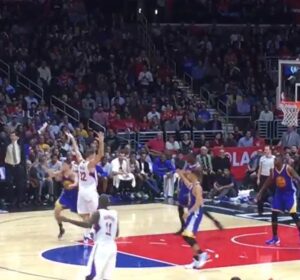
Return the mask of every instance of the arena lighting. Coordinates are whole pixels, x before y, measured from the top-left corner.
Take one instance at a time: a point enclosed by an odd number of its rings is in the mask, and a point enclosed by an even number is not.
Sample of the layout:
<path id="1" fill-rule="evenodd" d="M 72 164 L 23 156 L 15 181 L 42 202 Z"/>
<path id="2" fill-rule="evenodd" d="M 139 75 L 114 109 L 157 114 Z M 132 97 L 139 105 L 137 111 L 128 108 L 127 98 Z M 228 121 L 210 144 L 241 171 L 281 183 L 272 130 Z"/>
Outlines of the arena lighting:
<path id="1" fill-rule="evenodd" d="M 155 9 L 154 12 L 155 15 L 158 15 L 158 9 Z"/>
<path id="2" fill-rule="evenodd" d="M 139 15 L 140 14 L 142 13 L 142 9 L 140 7 L 138 10 Z"/>

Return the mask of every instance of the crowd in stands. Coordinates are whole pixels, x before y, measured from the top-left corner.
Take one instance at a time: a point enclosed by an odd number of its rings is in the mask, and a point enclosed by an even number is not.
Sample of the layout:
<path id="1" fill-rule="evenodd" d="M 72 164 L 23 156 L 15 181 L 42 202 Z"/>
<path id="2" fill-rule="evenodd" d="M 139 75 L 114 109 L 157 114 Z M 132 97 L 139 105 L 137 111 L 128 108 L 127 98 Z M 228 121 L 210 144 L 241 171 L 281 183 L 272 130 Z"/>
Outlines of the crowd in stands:
<path id="1" fill-rule="evenodd" d="M 216 25 L 206 27 L 199 25 L 194 24 L 190 25 L 153 25 L 152 32 L 154 43 L 163 54 L 171 58 L 176 62 L 177 70 L 190 75 L 193 80 L 194 90 L 199 93 L 201 86 L 210 92 L 209 98 L 211 103 L 216 106 L 219 99 L 226 105 L 222 109 L 232 116 L 250 116 L 252 121 L 261 120 L 271 121 L 281 114 L 275 108 L 275 102 L 277 79 L 273 81 L 267 70 L 265 57 L 296 58 L 300 50 L 296 42 L 300 39 L 298 27 L 293 25 L 289 27 L 264 27 L 251 25 L 236 27 L 223 27 Z"/>
<path id="2" fill-rule="evenodd" d="M 179 71 L 190 73 L 195 81 L 195 89 L 205 85 L 212 94 L 213 99 L 225 97 L 231 114 L 252 115 L 252 120 L 273 118 L 271 109 L 274 95 L 274 84 L 267 74 L 261 58 L 265 51 L 269 54 L 293 54 L 296 50 L 291 36 L 297 37 L 297 30 L 294 26 L 287 30 L 276 30 L 276 35 L 270 30 L 262 31 L 248 27 L 238 33 L 220 33 L 220 28 L 203 30 L 195 26 L 188 27 L 155 26 L 153 30 L 154 40 L 160 51 L 151 61 L 138 41 L 136 29 L 125 25 L 122 16 L 113 15 L 108 21 L 99 11 L 87 15 L 83 10 L 66 5 L 43 9 L 36 3 L 31 2 L 20 5 L 4 5 L 1 10 L 0 56 L 17 71 L 22 73 L 45 89 L 45 100 L 41 100 L 31 92 L 25 91 L 16 86 L 13 74 L 10 82 L 4 75 L 0 80 L 1 163 L 3 164 L 10 131 L 17 131 L 26 152 L 27 183 L 30 188 L 26 189 L 27 199 L 39 204 L 45 199 L 51 204 L 59 193 L 60 185 L 50 180 L 44 167 L 58 169 L 69 156 L 72 147 L 64 133 L 67 129 L 74 134 L 82 152 L 89 146 L 95 146 L 92 129 L 87 128 L 87 119 L 92 119 L 107 129 L 106 144 L 106 155 L 99 167 L 101 178 L 101 191 L 109 192 L 124 181 L 130 181 L 128 188 L 135 186 L 134 196 L 140 196 L 143 192 L 148 197 L 173 197 L 176 190 L 176 179 L 173 175 L 175 169 L 184 166 L 186 155 L 195 150 L 199 155 L 197 159 L 207 171 L 204 185 L 210 197 L 236 195 L 236 184 L 231 181 L 230 166 L 219 168 L 219 159 L 208 156 L 209 149 L 218 146 L 236 146 L 245 147 L 261 145 L 264 141 L 256 136 L 253 123 L 243 127 L 243 133 L 237 125 L 227 136 L 217 132 L 212 140 L 202 134 L 200 140 L 193 141 L 191 131 L 222 131 L 222 123 L 217 113 L 212 113 L 198 95 L 188 95 L 186 90 L 174 79 L 175 73 L 167 64 L 165 54 L 172 56 L 176 60 Z M 118 131 L 157 131 L 159 136 L 146 144 L 146 149 L 132 150 L 118 135 Z M 49 102 L 53 94 L 80 111 L 81 123 L 76 123 L 59 113 Z M 128 166 L 123 166 L 131 175 L 125 179 L 116 177 L 116 170 L 124 158 Z M 39 182 L 40 192 L 32 192 L 32 177 Z M 230 185 L 230 191 L 218 192 L 218 187 L 225 183 Z M 39 133 L 45 122 L 49 123 L 43 133 Z M 159 152 L 154 158 L 150 150 Z M 164 141 L 160 131 L 167 133 Z M 265 104 L 264 111 L 260 108 L 259 104 Z M 188 133 L 179 134 L 180 130 Z M 32 10 L 37 12 L 30 16 Z M 213 190 L 208 186 L 215 185 Z M 147 160 L 147 168 L 143 160 Z"/>

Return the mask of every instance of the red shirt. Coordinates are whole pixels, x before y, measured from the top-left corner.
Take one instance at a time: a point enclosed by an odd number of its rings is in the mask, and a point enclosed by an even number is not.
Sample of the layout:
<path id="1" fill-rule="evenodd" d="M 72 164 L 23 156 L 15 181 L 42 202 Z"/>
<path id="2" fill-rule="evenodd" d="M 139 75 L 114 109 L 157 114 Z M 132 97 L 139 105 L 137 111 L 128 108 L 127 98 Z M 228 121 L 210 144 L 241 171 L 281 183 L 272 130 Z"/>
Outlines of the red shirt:
<path id="1" fill-rule="evenodd" d="M 165 144 L 163 140 L 161 139 L 154 138 L 154 139 L 149 140 L 147 143 L 147 147 L 151 150 L 153 150 L 159 152 L 164 152 L 165 148 Z"/>

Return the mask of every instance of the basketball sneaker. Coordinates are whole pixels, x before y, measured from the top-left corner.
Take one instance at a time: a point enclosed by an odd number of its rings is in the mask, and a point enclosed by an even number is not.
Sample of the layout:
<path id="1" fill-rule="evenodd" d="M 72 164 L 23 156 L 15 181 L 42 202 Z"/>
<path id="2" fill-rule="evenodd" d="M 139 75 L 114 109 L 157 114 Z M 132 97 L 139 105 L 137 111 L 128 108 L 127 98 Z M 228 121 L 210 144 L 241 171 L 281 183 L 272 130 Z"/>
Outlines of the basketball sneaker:
<path id="1" fill-rule="evenodd" d="M 204 253 L 199 254 L 199 261 L 197 269 L 198 268 L 202 268 L 206 263 L 208 259 L 208 255 L 207 252 L 202 252 Z"/>
<path id="2" fill-rule="evenodd" d="M 185 266 L 186 269 L 199 269 L 203 267 L 206 263 L 208 259 L 208 254 L 206 252 L 202 252 L 204 253 L 199 254 L 199 259 L 198 261 L 194 259 L 192 263 Z"/>
<path id="3" fill-rule="evenodd" d="M 269 245 L 279 245 L 280 244 L 280 240 L 277 236 L 273 236 L 273 238 L 269 240 L 266 241 L 266 244 Z"/>

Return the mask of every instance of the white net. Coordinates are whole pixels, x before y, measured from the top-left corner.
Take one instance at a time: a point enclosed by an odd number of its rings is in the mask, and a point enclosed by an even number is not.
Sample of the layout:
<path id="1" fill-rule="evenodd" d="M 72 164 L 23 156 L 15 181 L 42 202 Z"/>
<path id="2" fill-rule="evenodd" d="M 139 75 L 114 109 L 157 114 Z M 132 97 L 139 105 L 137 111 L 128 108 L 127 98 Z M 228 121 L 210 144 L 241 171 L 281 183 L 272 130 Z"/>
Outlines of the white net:
<path id="1" fill-rule="evenodd" d="M 280 105 L 280 109 L 282 110 L 284 115 L 283 116 L 282 124 L 286 126 L 298 126 L 298 117 L 299 109 L 297 105 L 296 104 L 286 103 L 281 103 Z"/>

